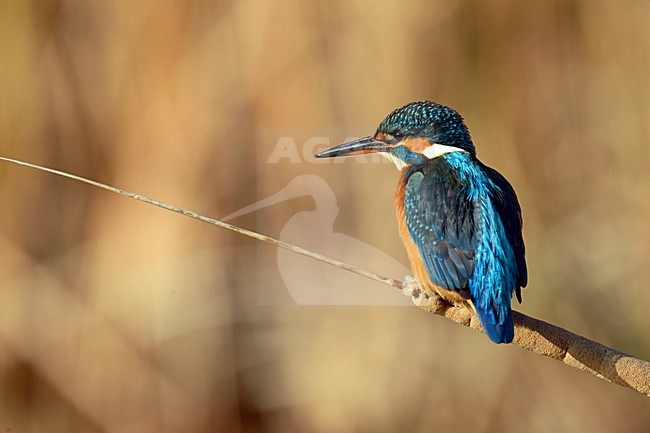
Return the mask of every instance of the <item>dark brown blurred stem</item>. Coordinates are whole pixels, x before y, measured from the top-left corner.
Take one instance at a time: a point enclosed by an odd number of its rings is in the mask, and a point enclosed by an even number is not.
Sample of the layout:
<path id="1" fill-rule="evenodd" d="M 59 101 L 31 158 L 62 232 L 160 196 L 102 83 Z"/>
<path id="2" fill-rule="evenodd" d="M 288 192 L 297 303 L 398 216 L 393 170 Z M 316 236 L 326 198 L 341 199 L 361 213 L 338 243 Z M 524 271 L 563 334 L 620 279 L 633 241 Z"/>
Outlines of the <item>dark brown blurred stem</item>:
<path id="1" fill-rule="evenodd" d="M 618 351 L 543 321 L 515 312 L 515 344 L 532 352 L 558 360 L 568 365 L 614 383 L 630 388 L 650 397 L 650 363 Z M 428 312 L 448 318 L 455 322 L 483 332 L 479 323 L 471 308 L 465 305 L 445 303 L 440 297 L 422 293 L 414 279 L 409 278 L 404 282 L 363 270 L 291 244 L 230 224 L 114 187 L 61 171 L 1 156 L 0 160 L 36 169 L 79 181 L 211 224 L 224 228 L 278 247 L 284 248 L 320 261 L 394 287 L 411 297 L 415 305 Z"/>

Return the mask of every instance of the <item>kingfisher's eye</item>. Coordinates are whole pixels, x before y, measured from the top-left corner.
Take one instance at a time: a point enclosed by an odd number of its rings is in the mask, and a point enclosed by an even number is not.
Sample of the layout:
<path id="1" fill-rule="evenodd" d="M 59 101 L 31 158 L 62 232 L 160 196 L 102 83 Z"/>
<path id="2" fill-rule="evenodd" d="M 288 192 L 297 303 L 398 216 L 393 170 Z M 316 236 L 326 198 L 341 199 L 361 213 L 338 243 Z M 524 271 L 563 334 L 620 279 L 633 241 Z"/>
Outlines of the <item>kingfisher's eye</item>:
<path id="1" fill-rule="evenodd" d="M 396 143 L 402 140 L 403 136 L 402 136 L 398 134 L 384 134 L 384 138 L 383 136 L 385 142 L 391 144 Z"/>

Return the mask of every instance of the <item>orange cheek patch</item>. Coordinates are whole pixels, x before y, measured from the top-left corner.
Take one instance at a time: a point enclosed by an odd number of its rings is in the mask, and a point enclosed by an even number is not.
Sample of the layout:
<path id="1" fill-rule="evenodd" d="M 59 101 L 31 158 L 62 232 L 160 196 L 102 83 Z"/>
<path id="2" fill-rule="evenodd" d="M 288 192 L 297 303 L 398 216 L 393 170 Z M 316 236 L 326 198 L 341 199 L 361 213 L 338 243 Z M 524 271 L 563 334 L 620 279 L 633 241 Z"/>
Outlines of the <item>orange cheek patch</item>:
<path id="1" fill-rule="evenodd" d="M 403 141 L 403 143 L 411 152 L 423 154 L 424 149 L 432 145 L 428 140 L 421 138 L 410 138 Z"/>

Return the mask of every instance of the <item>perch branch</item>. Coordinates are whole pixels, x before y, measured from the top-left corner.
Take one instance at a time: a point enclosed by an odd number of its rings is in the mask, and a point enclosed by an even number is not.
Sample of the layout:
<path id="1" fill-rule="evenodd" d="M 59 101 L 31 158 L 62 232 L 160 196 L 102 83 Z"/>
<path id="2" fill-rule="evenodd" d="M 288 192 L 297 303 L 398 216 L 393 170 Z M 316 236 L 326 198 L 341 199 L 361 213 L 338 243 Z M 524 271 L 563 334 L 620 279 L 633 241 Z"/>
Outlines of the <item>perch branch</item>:
<path id="1" fill-rule="evenodd" d="M 583 371 L 588 372 L 600 378 L 634 390 L 650 397 L 650 362 L 636 358 L 556 326 L 514 311 L 515 327 L 515 344 L 534 353 L 546 356 Z M 445 317 L 455 322 L 483 332 L 477 318 L 468 306 L 460 304 L 449 304 L 438 296 L 422 292 L 413 278 L 407 277 L 405 282 L 366 271 L 294 245 L 249 230 L 189 211 L 137 194 L 61 171 L 9 158 L 0 157 L 4 161 L 62 176 L 122 195 L 247 236 L 278 247 L 286 249 L 391 286 L 410 296 L 416 306 L 428 312 Z"/>

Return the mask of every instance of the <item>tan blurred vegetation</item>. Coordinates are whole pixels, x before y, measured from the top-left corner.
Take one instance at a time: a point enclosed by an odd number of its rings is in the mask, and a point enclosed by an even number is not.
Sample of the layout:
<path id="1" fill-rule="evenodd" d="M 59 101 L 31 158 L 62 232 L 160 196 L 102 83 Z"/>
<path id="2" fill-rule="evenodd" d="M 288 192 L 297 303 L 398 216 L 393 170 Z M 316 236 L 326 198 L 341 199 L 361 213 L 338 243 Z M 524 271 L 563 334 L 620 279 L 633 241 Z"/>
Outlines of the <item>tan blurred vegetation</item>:
<path id="1" fill-rule="evenodd" d="M 187 1 L 0 1 L 0 153 L 76 173 L 214 216 L 225 215 L 281 188 L 296 175 L 313 172 L 327 179 L 338 196 L 339 212 L 336 229 L 383 249 L 406 263 L 393 221 L 391 200 L 396 171 L 384 165 L 263 164 L 275 145 L 265 129 L 328 131 L 351 124 L 358 134 L 370 133 L 389 111 L 411 100 L 432 99 L 459 109 L 468 122 L 482 160 L 503 172 L 516 187 L 523 207 L 531 279 L 520 310 L 648 360 L 650 253 L 650 3 L 641 1 L 419 1 L 415 2 Z M 411 308 L 259 306 L 258 293 L 282 287 L 271 248 L 200 223 L 50 175 L 4 164 L 0 165 L 0 431 L 24 432 L 411 431 L 648 431 L 650 416 L 647 398 L 513 347 L 497 347 L 480 334 Z M 291 215 L 314 206 L 308 199 L 296 199 L 237 222 L 276 237 Z"/>

